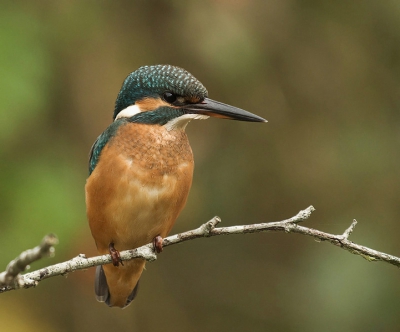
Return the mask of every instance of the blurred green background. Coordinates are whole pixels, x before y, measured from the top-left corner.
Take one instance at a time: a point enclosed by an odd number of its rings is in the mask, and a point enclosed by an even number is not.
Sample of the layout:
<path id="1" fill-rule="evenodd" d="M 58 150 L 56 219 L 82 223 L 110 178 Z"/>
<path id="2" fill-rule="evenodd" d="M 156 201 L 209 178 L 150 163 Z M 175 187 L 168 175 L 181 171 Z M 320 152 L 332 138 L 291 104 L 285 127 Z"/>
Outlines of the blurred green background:
<path id="1" fill-rule="evenodd" d="M 359 223 L 351 239 L 358 243 L 399 256 L 400 208 L 400 5 L 398 1 L 259 0 L 223 1 L 29 1 L 15 2 L 1 1 L 0 17 L 0 223 L 1 263 L 3 267 L 23 250 L 35 246 L 46 233 L 55 232 L 60 240 L 55 257 L 33 264 L 32 269 L 63 261 L 82 253 L 93 256 L 96 252 L 85 216 L 84 190 L 88 152 L 96 137 L 111 123 L 114 101 L 124 78 L 132 71 L 145 64 L 173 64 L 187 69 L 207 87 L 211 98 L 246 109 L 269 120 L 265 125 L 219 120 L 192 122 L 187 129 L 196 160 L 194 182 L 187 205 L 171 233 L 192 229 L 216 215 L 221 216 L 224 226 L 283 220 L 312 204 L 318 209 L 304 225 L 333 233 L 342 233 L 355 217 Z M 399 270 L 383 263 L 371 263 L 337 248 L 300 235 L 264 233 L 197 240 L 167 248 L 155 263 L 148 264 L 142 278 L 139 295 L 132 305 L 124 310 L 109 308 L 95 301 L 93 290 L 94 269 L 44 281 L 35 289 L 8 292 L 0 295 L 1 331 L 293 331 L 398 331 L 400 327 L 400 307 Z"/>

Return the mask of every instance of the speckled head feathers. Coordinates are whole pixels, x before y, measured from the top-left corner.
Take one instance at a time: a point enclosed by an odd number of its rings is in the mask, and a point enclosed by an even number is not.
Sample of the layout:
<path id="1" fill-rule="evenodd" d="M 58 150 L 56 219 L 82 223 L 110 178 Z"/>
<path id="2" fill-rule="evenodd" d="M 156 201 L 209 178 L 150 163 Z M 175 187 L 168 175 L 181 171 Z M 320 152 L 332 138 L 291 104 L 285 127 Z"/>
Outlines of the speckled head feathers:
<path id="1" fill-rule="evenodd" d="M 139 100 L 151 97 L 156 98 L 160 98 L 164 92 L 168 91 L 180 96 L 202 100 L 207 97 L 208 93 L 206 89 L 192 74 L 181 68 L 169 65 L 156 65 L 152 66 L 144 66 L 129 74 L 125 80 L 118 95 L 115 105 L 114 118 L 124 109 Z"/>

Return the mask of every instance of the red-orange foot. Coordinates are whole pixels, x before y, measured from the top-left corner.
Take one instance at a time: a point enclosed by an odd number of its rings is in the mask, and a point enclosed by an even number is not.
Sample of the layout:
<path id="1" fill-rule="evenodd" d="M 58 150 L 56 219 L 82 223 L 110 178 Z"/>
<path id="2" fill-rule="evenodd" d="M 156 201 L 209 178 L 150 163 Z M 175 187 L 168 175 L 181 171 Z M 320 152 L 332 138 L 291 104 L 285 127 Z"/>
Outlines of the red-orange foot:
<path id="1" fill-rule="evenodd" d="M 161 253 L 163 250 L 163 238 L 160 236 L 156 236 L 153 240 L 153 246 L 154 250 L 158 253 Z"/>
<path id="2" fill-rule="evenodd" d="M 109 245 L 109 250 L 112 260 L 112 264 L 117 267 L 118 267 L 121 262 L 122 267 L 124 265 L 120 256 L 120 255 L 119 251 L 115 249 L 114 244 L 112 241 Z"/>

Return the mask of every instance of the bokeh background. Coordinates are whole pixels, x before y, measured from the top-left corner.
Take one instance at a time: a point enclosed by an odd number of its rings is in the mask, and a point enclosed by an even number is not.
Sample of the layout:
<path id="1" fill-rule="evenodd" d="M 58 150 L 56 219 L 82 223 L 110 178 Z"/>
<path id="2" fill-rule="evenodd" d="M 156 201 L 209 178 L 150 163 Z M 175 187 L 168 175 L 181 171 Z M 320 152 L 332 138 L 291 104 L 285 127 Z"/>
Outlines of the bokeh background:
<path id="1" fill-rule="evenodd" d="M 190 123 L 187 130 L 195 156 L 196 166 L 194 181 L 187 205 L 172 233 L 195 228 L 216 214 L 222 218 L 224 226 L 283 220 L 312 204 L 318 209 L 304 225 L 333 233 L 342 233 L 355 217 L 359 223 L 351 239 L 358 243 L 399 256 L 400 208 L 400 5 L 398 1 L 348 0 L 172 1 L 22 1 L 2 1 L 0 15 L 0 262 L 2 268 L 22 250 L 35 246 L 46 233 L 55 232 L 60 240 L 55 256 L 34 264 L 32 269 L 63 261 L 81 253 L 96 254 L 85 216 L 84 190 L 88 152 L 96 137 L 111 123 L 114 101 L 121 85 L 128 73 L 145 64 L 173 64 L 187 69 L 207 87 L 211 98 L 249 110 L 270 120 L 264 125 L 214 119 Z M 139 295 L 132 305 L 124 310 L 109 308 L 95 301 L 93 291 L 94 269 L 44 281 L 35 289 L 8 292 L 0 295 L 0 329 L 6 331 L 370 331 L 398 331 L 400 327 L 400 270 L 382 263 L 372 263 L 337 248 L 300 235 L 264 233 L 197 240 L 167 248 L 155 263 L 148 264 L 142 278 Z"/>

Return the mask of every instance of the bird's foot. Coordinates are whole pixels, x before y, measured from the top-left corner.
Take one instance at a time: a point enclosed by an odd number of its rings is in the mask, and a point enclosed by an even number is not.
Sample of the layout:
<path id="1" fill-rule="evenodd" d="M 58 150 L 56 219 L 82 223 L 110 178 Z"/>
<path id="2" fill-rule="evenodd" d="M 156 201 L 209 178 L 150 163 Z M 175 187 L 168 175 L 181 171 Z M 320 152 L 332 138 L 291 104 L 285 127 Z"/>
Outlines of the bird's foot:
<path id="1" fill-rule="evenodd" d="M 122 267 L 124 265 L 120 256 L 119 250 L 115 249 L 114 244 L 112 241 L 109 245 L 109 250 L 112 260 L 112 264 L 117 267 L 118 267 L 121 262 Z"/>
<path id="2" fill-rule="evenodd" d="M 161 253 L 163 250 L 163 239 L 162 237 L 158 235 L 153 240 L 153 247 L 155 252 L 157 253 Z"/>

